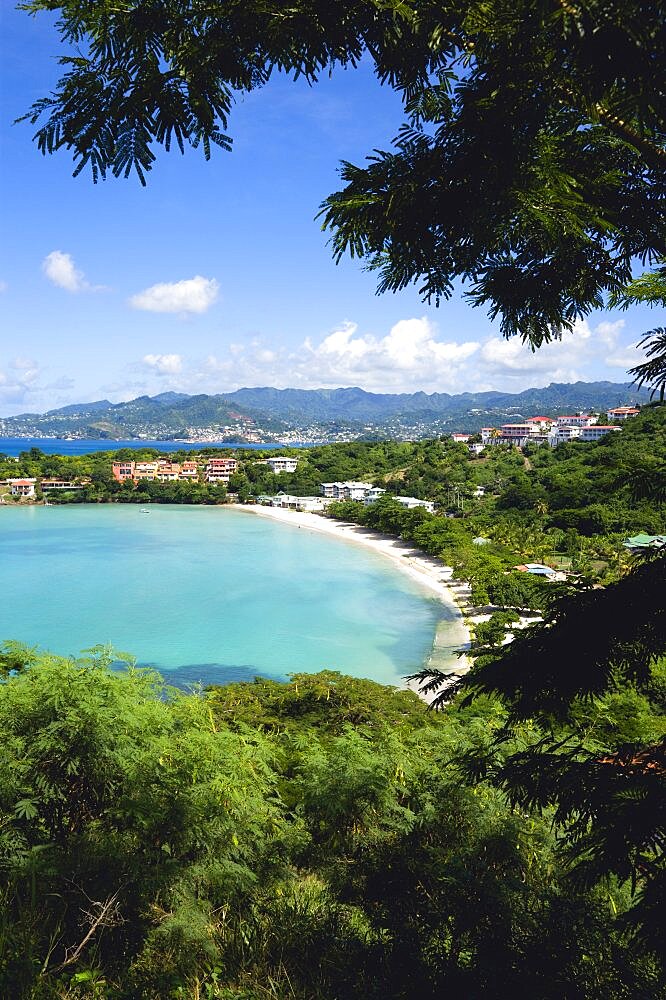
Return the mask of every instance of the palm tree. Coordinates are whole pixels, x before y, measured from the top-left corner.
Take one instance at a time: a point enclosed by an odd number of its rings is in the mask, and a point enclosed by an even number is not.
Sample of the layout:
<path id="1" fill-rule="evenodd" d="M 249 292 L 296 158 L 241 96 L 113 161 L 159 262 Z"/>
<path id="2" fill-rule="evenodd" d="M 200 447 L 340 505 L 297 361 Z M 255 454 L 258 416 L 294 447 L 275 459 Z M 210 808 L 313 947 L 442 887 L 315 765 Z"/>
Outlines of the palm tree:
<path id="1" fill-rule="evenodd" d="M 666 386 L 666 328 L 656 328 L 645 335 L 638 344 L 639 347 L 646 347 L 646 354 L 649 360 L 630 369 L 628 373 L 634 376 L 633 380 L 639 390 L 645 383 L 651 387 L 650 398 L 653 398 L 658 388 L 660 402 L 664 401 Z"/>

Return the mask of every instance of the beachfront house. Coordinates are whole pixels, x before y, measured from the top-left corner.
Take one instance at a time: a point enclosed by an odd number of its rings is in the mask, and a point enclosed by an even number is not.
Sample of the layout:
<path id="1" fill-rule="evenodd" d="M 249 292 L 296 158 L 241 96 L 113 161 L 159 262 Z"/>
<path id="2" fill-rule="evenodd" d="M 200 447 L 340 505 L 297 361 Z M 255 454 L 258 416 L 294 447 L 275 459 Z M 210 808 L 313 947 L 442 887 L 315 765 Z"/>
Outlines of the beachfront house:
<path id="1" fill-rule="evenodd" d="M 419 499 L 411 497 L 395 496 L 392 498 L 398 503 L 409 510 L 414 509 L 419 507 L 423 508 L 430 513 L 434 513 L 434 502 Z"/>
<path id="2" fill-rule="evenodd" d="M 322 496 L 328 499 L 341 500 L 355 500 L 364 501 L 366 496 L 373 488 L 372 484 L 363 482 L 349 481 L 339 482 L 324 483 L 320 484 L 320 492 Z"/>
<path id="3" fill-rule="evenodd" d="M 520 564 L 514 568 L 519 571 L 526 572 L 532 575 L 539 576 L 550 582 L 561 582 L 566 580 L 566 574 L 561 571 L 557 571 L 547 565 L 534 563 Z"/>
<path id="4" fill-rule="evenodd" d="M 6 481 L 10 488 L 11 496 L 18 498 L 31 498 L 35 496 L 35 487 L 37 480 L 34 478 L 17 478 L 15 479 L 9 479 Z"/>
<path id="5" fill-rule="evenodd" d="M 43 492 L 54 491 L 66 491 L 79 490 L 83 488 L 84 483 L 76 483 L 72 481 L 59 478 L 45 478 L 41 480 L 40 485 Z"/>
<path id="6" fill-rule="evenodd" d="M 367 493 L 363 501 L 365 505 L 369 505 L 377 501 L 379 497 L 385 494 L 386 490 L 382 488 L 378 487 L 372 487 Z"/>
<path id="7" fill-rule="evenodd" d="M 322 512 L 326 509 L 327 503 L 324 498 L 317 496 L 300 496 L 290 495 L 280 491 L 277 495 L 270 499 L 270 503 L 273 507 L 298 511 L 317 513 Z"/>

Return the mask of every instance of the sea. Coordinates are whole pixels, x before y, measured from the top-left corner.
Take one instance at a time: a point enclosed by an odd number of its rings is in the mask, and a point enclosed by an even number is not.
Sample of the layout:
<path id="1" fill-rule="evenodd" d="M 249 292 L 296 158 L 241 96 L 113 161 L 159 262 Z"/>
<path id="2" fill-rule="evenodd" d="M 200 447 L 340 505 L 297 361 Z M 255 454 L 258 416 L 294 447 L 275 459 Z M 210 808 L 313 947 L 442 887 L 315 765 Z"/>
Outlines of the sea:
<path id="1" fill-rule="evenodd" d="M 230 508 L 154 505 L 142 509 L 135 504 L 0 507 L 0 542 L 4 584 L 0 610 L 0 641 L 13 639 L 63 655 L 73 655 L 101 643 L 132 654 L 139 665 L 157 668 L 169 682 L 182 687 L 267 677 L 282 680 L 294 673 L 331 669 L 387 684 L 402 685 L 404 676 L 421 668 L 437 645 L 439 656 L 446 645 L 450 660 L 461 632 L 458 616 L 381 555 L 340 539 Z"/>
<path id="2" fill-rule="evenodd" d="M 150 448 L 167 452 L 180 451 L 198 451 L 205 448 L 245 449 L 274 449 L 286 447 L 278 443 L 260 444 L 232 442 L 185 442 L 170 440 L 119 440 L 40 438 L 20 438 L 0 437 L 0 454 L 15 456 L 34 447 L 49 455 L 79 455 L 102 451 L 113 451 L 126 448 L 133 449 L 141 449 Z M 291 443 L 287 447 L 307 447 L 307 444 Z"/>

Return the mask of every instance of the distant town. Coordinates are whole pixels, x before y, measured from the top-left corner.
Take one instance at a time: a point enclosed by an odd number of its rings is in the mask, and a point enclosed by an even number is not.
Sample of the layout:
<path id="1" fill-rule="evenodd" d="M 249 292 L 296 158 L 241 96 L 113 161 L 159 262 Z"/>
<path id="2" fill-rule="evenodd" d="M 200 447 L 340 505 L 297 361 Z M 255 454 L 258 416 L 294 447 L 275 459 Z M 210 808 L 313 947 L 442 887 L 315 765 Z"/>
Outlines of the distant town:
<path id="1" fill-rule="evenodd" d="M 556 384 L 519 393 L 486 392 L 451 395 L 444 393 L 383 394 L 366 392 L 360 389 L 310 390 L 243 389 L 230 394 L 192 396 L 171 392 L 115 404 L 107 400 L 65 406 L 42 414 L 26 413 L 0 419 L 0 437 L 63 438 L 73 440 L 159 440 L 207 445 L 228 443 L 302 445 L 381 439 L 401 441 L 423 440 L 464 429 L 474 435 L 487 425 L 520 424 L 540 413 L 567 414 L 603 412 L 625 405 L 634 406 L 649 400 L 647 394 L 622 383 Z"/>
<path id="2" fill-rule="evenodd" d="M 621 432 L 623 423 L 640 412 L 638 407 L 623 406 L 609 409 L 604 417 L 607 422 L 601 422 L 599 414 L 579 413 L 560 416 L 533 416 L 521 422 L 482 427 L 479 433 L 454 432 L 447 436 L 455 443 L 466 446 L 471 456 L 479 456 L 488 448 L 502 445 L 522 449 L 528 446 L 547 446 L 554 448 L 566 442 L 578 441 L 587 443 L 599 441 L 608 434 Z M 136 487 L 142 482 L 167 483 L 193 483 L 224 487 L 230 500 L 237 496 L 228 490 L 231 479 L 239 470 L 239 461 L 231 456 L 194 456 L 181 461 L 164 458 L 146 460 L 118 459 L 111 462 L 110 472 L 115 483 Z M 256 502 L 284 508 L 322 513 L 331 501 L 354 500 L 370 505 L 388 491 L 371 483 L 360 481 L 321 482 L 319 495 L 302 496 L 279 491 L 275 495 L 261 494 L 255 497 Z M 90 485 L 90 479 L 84 476 L 73 478 L 47 476 L 43 477 L 9 477 L 0 481 L 0 504 L 10 498 L 17 502 L 33 502 L 52 493 L 77 492 Z M 253 465 L 265 465 L 272 474 L 295 473 L 300 459 L 289 455 L 275 455 L 270 457 L 253 459 Z M 397 502 L 409 509 L 421 507 L 432 513 L 436 507 L 433 501 L 406 496 L 394 496 Z M 484 494 L 480 487 L 476 493 L 477 497 Z"/>

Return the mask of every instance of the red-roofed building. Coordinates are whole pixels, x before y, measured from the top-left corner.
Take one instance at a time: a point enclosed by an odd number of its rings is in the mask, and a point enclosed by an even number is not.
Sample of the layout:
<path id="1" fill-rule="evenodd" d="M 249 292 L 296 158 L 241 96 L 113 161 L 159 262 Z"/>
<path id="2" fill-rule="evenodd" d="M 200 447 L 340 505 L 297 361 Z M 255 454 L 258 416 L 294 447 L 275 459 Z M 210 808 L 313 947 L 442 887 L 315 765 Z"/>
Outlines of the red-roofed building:
<path id="1" fill-rule="evenodd" d="M 35 497 L 35 489 L 36 479 L 32 478 L 18 479 L 8 479 L 7 483 L 10 487 L 11 495 L 15 497 Z"/>
<path id="2" fill-rule="evenodd" d="M 625 420 L 632 416 L 636 415 L 641 411 L 637 408 L 633 407 L 618 407 L 613 409 L 608 410 L 607 414 L 610 419 L 621 421 Z"/>
<path id="3" fill-rule="evenodd" d="M 207 482 L 217 482 L 228 483 L 230 476 L 236 472 L 237 468 L 237 461 L 233 458 L 210 458 L 207 463 L 205 473 L 205 478 Z"/>

